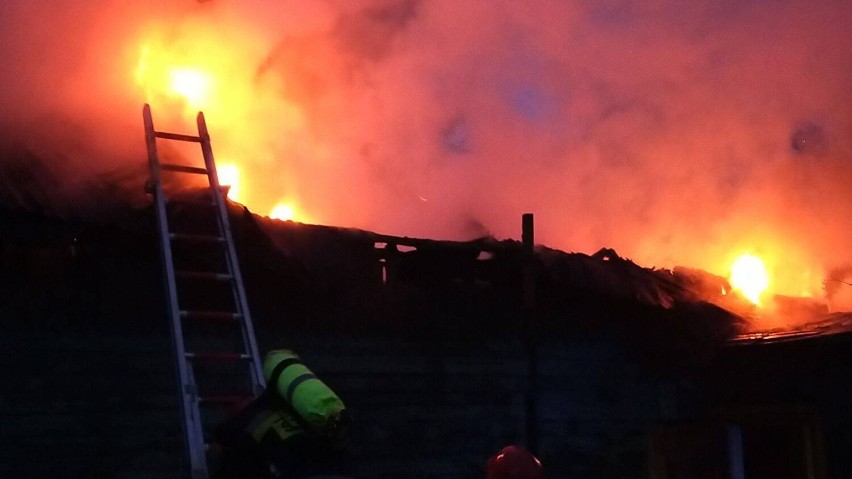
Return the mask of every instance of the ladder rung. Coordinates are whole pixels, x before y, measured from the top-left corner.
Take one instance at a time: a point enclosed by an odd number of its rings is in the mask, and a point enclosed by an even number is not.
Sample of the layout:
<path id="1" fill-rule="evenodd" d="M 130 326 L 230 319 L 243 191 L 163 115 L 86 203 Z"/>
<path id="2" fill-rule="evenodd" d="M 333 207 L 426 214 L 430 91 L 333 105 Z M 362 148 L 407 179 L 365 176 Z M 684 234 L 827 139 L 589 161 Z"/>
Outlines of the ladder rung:
<path id="1" fill-rule="evenodd" d="M 180 240 L 200 242 L 218 242 L 223 243 L 225 240 L 225 238 L 217 236 L 207 235 L 194 234 L 176 233 L 170 233 L 169 235 L 170 239 L 175 240 Z"/>
<path id="2" fill-rule="evenodd" d="M 229 312 L 205 311 L 193 311 L 181 310 L 179 315 L 183 318 L 193 319 L 210 320 L 228 321 L 240 319 L 243 316 L 239 313 Z"/>
<path id="3" fill-rule="evenodd" d="M 178 199 L 174 199 L 164 198 L 164 202 L 171 205 L 180 206 L 197 206 L 202 207 L 217 206 L 216 202 L 212 199 L 208 199 L 207 201 L 194 200 Z"/>
<path id="4" fill-rule="evenodd" d="M 208 174 L 208 170 L 204 168 L 173 164 L 161 164 L 161 169 L 169 171 L 173 171 L 180 172 L 196 174 Z"/>
<path id="5" fill-rule="evenodd" d="M 222 352 L 190 352 L 185 354 L 186 359 L 210 360 L 241 360 L 250 359 L 249 354 Z"/>
<path id="6" fill-rule="evenodd" d="M 192 135 L 178 134 L 165 132 L 155 131 L 154 133 L 155 137 L 164 139 L 181 141 L 194 142 L 200 142 L 200 137 Z"/>
<path id="7" fill-rule="evenodd" d="M 187 279 L 205 279 L 221 281 L 228 281 L 234 278 L 232 275 L 224 273 L 206 272 L 190 271 L 180 270 L 176 271 L 176 275 L 182 278 Z"/>

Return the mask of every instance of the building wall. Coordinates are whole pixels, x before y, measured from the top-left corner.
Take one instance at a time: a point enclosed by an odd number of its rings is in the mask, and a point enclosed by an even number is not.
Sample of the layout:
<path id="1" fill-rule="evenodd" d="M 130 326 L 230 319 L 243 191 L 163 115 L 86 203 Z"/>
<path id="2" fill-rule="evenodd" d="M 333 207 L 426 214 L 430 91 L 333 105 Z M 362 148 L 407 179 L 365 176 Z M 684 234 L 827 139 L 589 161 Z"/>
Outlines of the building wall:
<path id="1" fill-rule="evenodd" d="M 173 472 L 179 470 L 179 427 L 173 370 L 167 343 L 161 338 L 71 333 L 39 334 L 8 334 L 0 337 L 0 370 L 4 371 L 0 385 L 0 477 L 15 478 L 61 477 L 74 478 L 132 478 L 179 477 Z"/>
<path id="2" fill-rule="evenodd" d="M 852 444 L 852 371 L 848 358 L 852 357 L 852 342 L 847 334 L 780 343 L 727 348 L 702 376 L 700 393 L 709 410 L 715 411 L 721 417 L 744 425 L 745 466 L 748 477 L 837 478 L 847 477 L 852 464 L 848 451 Z M 771 471 L 778 464 L 790 464 L 786 469 L 795 471 L 787 476 Z"/>
<path id="3" fill-rule="evenodd" d="M 243 271 L 262 349 L 289 347 L 301 354 L 309 366 L 341 395 L 351 409 L 359 478 L 480 478 L 484 460 L 507 443 L 535 443 L 551 478 L 649 478 L 649 436 L 660 422 L 698 415 L 709 408 L 685 389 L 691 368 L 661 367 L 707 354 L 708 349 L 685 348 L 672 338 L 694 336 L 679 318 L 630 300 L 592 297 L 582 292 L 552 289 L 551 308 L 542 317 L 542 339 L 537 348 L 534 428 L 528 425 L 529 359 L 522 337 L 518 270 L 494 273 L 491 282 L 453 276 L 426 278 L 416 274 L 383 283 L 370 240 L 348 245 L 354 252 L 335 251 L 339 241 L 311 239 L 305 243 L 348 260 L 324 262 L 334 280 L 328 281 L 321 268 L 303 268 L 290 257 L 258 246 L 256 237 L 244 231 Z M 0 477 L 100 477 L 130 479 L 182 477 L 183 457 L 174 375 L 156 244 L 147 212 L 123 225 L 76 226 L 27 218 L 0 233 L 0 372 Z M 643 326 L 648 318 L 657 319 L 655 330 Z M 537 430 L 535 441 L 526 434 Z"/>
<path id="4" fill-rule="evenodd" d="M 11 334 L 0 339 L 0 367 L 4 372 L 0 395 L 0 477 L 111 477 L 118 478 L 179 477 L 182 466 L 181 436 L 169 342 L 166 335 L 127 335 L 68 332 L 51 335 Z M 298 351 L 310 367 L 342 396 L 351 411 L 358 478 L 478 478 L 487 457 L 508 443 L 526 443 L 525 402 L 527 390 L 527 367 L 521 345 L 508 339 L 472 345 L 404 342 L 364 338 L 331 338 L 312 335 L 279 340 Z M 552 478 L 608 477 L 647 478 L 647 439 L 650 426 L 658 417 L 654 382 L 609 344 L 590 342 L 541 350 L 539 360 L 538 421 L 540 455 Z"/>

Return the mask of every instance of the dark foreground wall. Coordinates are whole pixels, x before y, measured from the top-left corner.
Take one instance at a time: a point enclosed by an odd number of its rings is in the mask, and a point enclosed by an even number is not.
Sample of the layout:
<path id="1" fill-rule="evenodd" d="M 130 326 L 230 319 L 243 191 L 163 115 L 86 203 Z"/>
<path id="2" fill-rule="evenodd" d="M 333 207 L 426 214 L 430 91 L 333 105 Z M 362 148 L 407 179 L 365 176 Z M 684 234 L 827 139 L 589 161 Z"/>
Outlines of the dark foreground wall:
<path id="1" fill-rule="evenodd" d="M 727 348 L 703 374 L 700 393 L 704 402 L 725 419 L 742 425 L 746 473 L 752 478 L 836 478 L 849 477 L 852 461 L 849 450 L 852 445 L 852 339 L 848 333 L 787 342 Z"/>
<path id="2" fill-rule="evenodd" d="M 363 465 L 363 477 L 483 478 L 482 465 L 487 457 L 508 443 L 526 443 L 528 372 L 522 345 L 508 339 L 475 344 L 436 345 L 347 340 L 346 344 L 326 344 L 312 362 L 344 393 L 356 419 L 356 438 Z M 557 348 L 543 348 L 538 355 L 540 374 L 537 380 L 536 427 L 540 454 L 552 477 L 646 477 L 647 429 L 659 418 L 654 380 L 612 347 L 602 342 L 577 342 Z"/>
<path id="3" fill-rule="evenodd" d="M 0 342 L 0 367 L 5 372 L 0 392 L 0 477 L 100 477 L 129 478 L 181 477 L 180 429 L 168 341 L 164 335 L 65 332 L 52 335 L 6 334 Z M 486 458 L 505 444 L 525 442 L 527 370 L 522 346 L 511 340 L 462 345 L 404 342 L 359 338 L 277 338 L 276 342 L 291 344 L 314 370 L 339 392 L 353 413 L 353 435 L 360 478 L 479 478 Z M 541 351 L 538 405 L 540 454 L 552 477 L 647 477 L 648 431 L 660 418 L 655 381 L 613 347 L 599 342 L 581 342 Z"/>
<path id="4" fill-rule="evenodd" d="M 71 478 L 177 478 L 180 465 L 179 439 L 180 429 L 172 365 L 167 342 L 161 338 L 126 335 L 100 335 L 91 333 L 11 334 L 7 332 L 0 340 L 0 368 L 3 380 L 0 384 L 0 478 L 66 477 Z"/>
<path id="5" fill-rule="evenodd" d="M 443 257 L 451 267 L 456 257 L 436 252 L 420 263 L 430 274 L 401 269 L 410 279 L 384 285 L 371 239 L 332 229 L 297 229 L 294 240 L 327 261 L 327 266 L 301 262 L 269 248 L 269 240 L 250 228 L 242 231 L 242 260 L 261 347 L 291 347 L 304 356 L 309 365 L 340 393 L 352 411 L 359 478 L 477 478 L 487 457 L 508 443 L 527 443 L 528 362 L 521 341 L 517 266 L 496 275 L 482 288 L 480 279 L 435 276 L 434 268 Z M 0 275 L 0 477 L 72 477 L 157 478 L 180 477 L 183 466 L 180 430 L 157 247 L 150 212 L 140 211 L 111 222 L 69 222 L 31 213 L 3 215 Z M 541 456 L 554 477 L 602 476 L 645 477 L 646 429 L 655 416 L 654 384 L 636 360 L 611 341 L 583 333 L 564 344 L 541 349 L 537 420 Z M 550 322 L 567 323 L 570 319 L 551 314 Z"/>
<path id="6" fill-rule="evenodd" d="M 499 250 L 487 261 L 468 245 L 424 245 L 415 253 L 378 261 L 373 238 L 363 232 L 293 226 L 268 238 L 249 220 L 237 226 L 243 271 L 262 349 L 291 347 L 344 398 L 352 412 L 359 478 L 480 478 L 486 458 L 507 443 L 535 443 L 551 478 L 649 478 L 721 477 L 672 474 L 698 464 L 724 473 L 728 450 L 724 440 L 713 454 L 684 456 L 699 449 L 674 447 L 707 432 L 699 427 L 686 436 L 666 433 L 670 426 L 733 422 L 736 410 L 763 405 L 788 393 L 787 381 L 807 393 L 801 400 L 828 424 L 837 421 L 822 443 L 830 479 L 844 477 L 842 453 L 852 442 L 843 428 L 849 424 L 848 391 L 833 384 L 848 380 L 849 371 L 842 351 L 809 370 L 787 368 L 812 357 L 795 350 L 771 371 L 775 381 L 758 391 L 742 364 L 762 364 L 763 349 L 746 349 L 752 357 L 720 356 L 716 346 L 725 318 L 705 305 L 680 303 L 675 285 L 654 283 L 660 272 L 649 272 L 609 254 L 602 258 L 551 255 L 536 284 L 539 293 L 537 367 L 534 415 L 528 415 L 529 359 L 524 343 L 521 270 L 516 247 Z M 157 248 L 150 212 L 137 211 L 118 222 L 70 223 L 30 214 L 0 216 L 0 373 L 0 477 L 184 478 L 180 429 Z M 635 292 L 654 299 L 639 301 Z M 831 375 L 820 374 L 831 363 Z"/>

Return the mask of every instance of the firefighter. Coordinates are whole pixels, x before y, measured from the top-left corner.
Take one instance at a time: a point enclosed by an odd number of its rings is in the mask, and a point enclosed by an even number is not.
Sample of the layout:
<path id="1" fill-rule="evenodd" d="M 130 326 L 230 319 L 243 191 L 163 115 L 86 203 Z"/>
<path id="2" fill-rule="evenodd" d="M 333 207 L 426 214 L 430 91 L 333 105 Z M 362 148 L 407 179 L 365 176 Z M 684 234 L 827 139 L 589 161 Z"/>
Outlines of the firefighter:
<path id="1" fill-rule="evenodd" d="M 543 479 L 544 475 L 541 463 L 531 452 L 520 446 L 514 445 L 510 445 L 502 449 L 488 460 L 486 464 L 486 479 Z"/>
<path id="2" fill-rule="evenodd" d="M 346 409 L 339 397 L 310 371 L 291 350 L 275 350 L 266 355 L 263 368 L 267 386 L 263 393 L 236 406 L 229 414 L 230 418 L 217 431 L 215 449 L 219 452 L 216 477 L 222 479 L 279 479 L 343 478 L 351 476 Z"/>

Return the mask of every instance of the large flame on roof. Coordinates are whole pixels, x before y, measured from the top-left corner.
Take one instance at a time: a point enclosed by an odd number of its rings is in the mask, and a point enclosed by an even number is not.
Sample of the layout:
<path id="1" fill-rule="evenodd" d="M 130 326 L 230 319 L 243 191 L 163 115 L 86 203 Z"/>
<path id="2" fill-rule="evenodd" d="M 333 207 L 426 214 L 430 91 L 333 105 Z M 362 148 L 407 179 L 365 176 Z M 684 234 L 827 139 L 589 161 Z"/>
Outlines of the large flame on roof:
<path id="1" fill-rule="evenodd" d="M 228 187 L 228 193 L 227 195 L 229 199 L 239 202 L 241 199 L 240 173 L 238 168 L 236 165 L 228 163 L 224 163 L 216 166 L 219 183 L 220 185 Z"/>
<path id="2" fill-rule="evenodd" d="M 183 67 L 185 68 L 173 68 L 169 70 L 169 84 L 170 90 L 186 99 L 188 106 L 194 109 L 202 109 L 207 104 L 207 100 L 211 84 L 211 76 L 202 71 L 192 68 Z"/>
<path id="3" fill-rule="evenodd" d="M 278 219 L 284 221 L 293 220 L 295 217 L 295 212 L 292 206 L 288 204 L 280 203 L 274 207 L 269 217 L 273 219 Z"/>
<path id="4" fill-rule="evenodd" d="M 761 295 L 766 291 L 770 284 L 769 275 L 760 257 L 750 254 L 743 254 L 736 259 L 731 268 L 731 274 L 730 281 L 732 286 L 743 293 L 743 295 L 756 305 L 760 304 Z"/>
<path id="5" fill-rule="evenodd" d="M 284 215 L 276 203 L 281 191 L 269 191 L 263 181 L 251 181 L 266 176 L 263 166 L 275 160 L 275 153 L 268 148 L 269 128 L 274 127 L 281 134 L 301 132 L 303 119 L 298 107 L 278 96 L 268 96 L 270 91 L 260 85 L 255 71 L 245 65 L 252 63 L 251 56 L 261 56 L 250 31 L 241 31 L 238 43 L 232 37 L 226 42 L 214 33 L 214 25 L 200 22 L 185 26 L 181 35 L 166 34 L 164 30 L 152 29 L 141 41 L 135 75 L 136 82 L 143 91 L 147 103 L 152 104 L 157 130 L 191 133 L 194 127 L 193 120 L 198 111 L 203 111 L 212 137 L 216 158 L 229 158 L 227 164 L 217 165 L 221 185 L 229 186 L 228 197 L 244 204 L 261 213 L 267 211 L 294 220 L 294 211 Z M 260 123 L 274 109 L 274 122 L 266 128 Z M 247 183 L 264 186 L 249 189 Z M 288 195 L 295 198 L 298 192 L 290 191 Z"/>
<path id="6" fill-rule="evenodd" d="M 245 204 L 260 213 L 273 211 L 282 192 L 268 186 L 275 177 L 264 171 L 265 166 L 275 161 L 276 140 L 270 132 L 274 131 L 282 141 L 303 131 L 303 117 L 298 107 L 263 85 L 255 70 L 246 66 L 261 61 L 262 50 L 257 47 L 258 37 L 249 29 L 239 29 L 227 42 L 215 24 L 201 21 L 184 25 L 177 32 L 172 28 L 154 26 L 141 38 L 135 72 L 136 84 L 142 89 L 145 102 L 151 104 L 157 130 L 193 134 L 195 116 L 200 110 L 204 112 L 211 135 L 216 158 L 228 158 L 228 163 L 218 165 L 220 184 L 229 187 L 228 198 Z M 298 199 L 297 191 L 287 191 L 288 196 Z M 294 219 L 292 210 L 287 219 Z"/>

